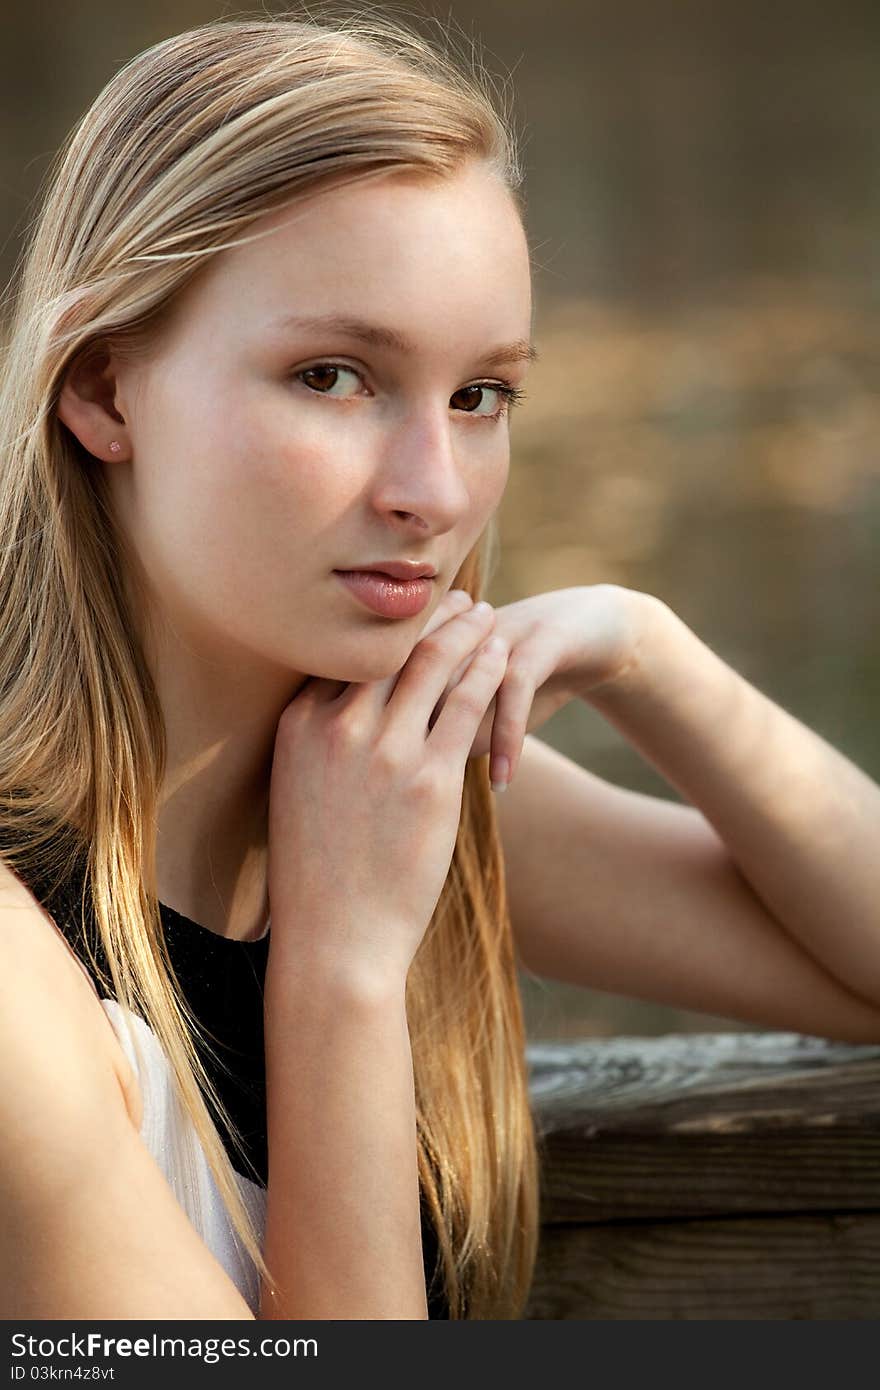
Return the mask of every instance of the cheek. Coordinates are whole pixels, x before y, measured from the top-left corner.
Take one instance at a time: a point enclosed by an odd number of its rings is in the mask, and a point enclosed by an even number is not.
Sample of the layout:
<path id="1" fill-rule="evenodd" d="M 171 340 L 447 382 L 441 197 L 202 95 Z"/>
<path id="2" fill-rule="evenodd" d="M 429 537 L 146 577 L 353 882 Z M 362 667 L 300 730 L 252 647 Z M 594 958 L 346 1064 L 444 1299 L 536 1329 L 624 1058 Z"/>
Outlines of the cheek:
<path id="1" fill-rule="evenodd" d="M 334 496 L 344 491 L 350 469 L 346 465 L 346 436 L 323 425 L 315 412 L 297 411 L 283 395 L 259 392 L 233 421 L 218 444 L 229 460 L 230 486 L 253 494 L 253 505 L 265 508 L 270 523 L 296 524 L 300 532 L 309 516 L 320 516 L 322 509 L 333 509 Z"/>
<path id="2" fill-rule="evenodd" d="M 496 504 L 500 501 L 506 487 L 509 475 L 510 463 L 510 452 L 509 443 L 505 446 L 502 458 L 495 473 L 494 480 L 494 492 Z"/>
<path id="3" fill-rule="evenodd" d="M 474 478 L 472 485 L 472 493 L 475 511 L 479 512 L 485 520 L 498 506 L 505 491 L 509 473 L 509 450 L 506 446 L 497 458 L 485 460 L 485 465 Z"/>
<path id="4" fill-rule="evenodd" d="M 328 468 L 329 451 L 326 442 L 297 426 L 283 427 L 285 418 L 282 412 L 268 410 L 225 417 L 222 427 L 203 442 L 193 470 L 194 509 L 204 520 L 213 516 L 220 532 L 259 554 L 271 548 L 277 558 L 276 542 L 283 543 L 283 553 L 290 555 L 312 529 L 319 527 L 333 501 L 333 477 Z"/>
<path id="5" fill-rule="evenodd" d="M 140 490 L 138 527 L 141 550 L 148 570 L 168 603 L 201 614 L 226 612 L 232 623 L 241 611 L 254 611 L 274 574 L 276 583 L 279 564 L 296 563 L 297 537 L 290 534 L 290 496 L 278 488 L 269 461 L 251 440 L 232 431 L 225 439 L 207 430 L 185 456 L 165 456 L 149 474 Z"/>

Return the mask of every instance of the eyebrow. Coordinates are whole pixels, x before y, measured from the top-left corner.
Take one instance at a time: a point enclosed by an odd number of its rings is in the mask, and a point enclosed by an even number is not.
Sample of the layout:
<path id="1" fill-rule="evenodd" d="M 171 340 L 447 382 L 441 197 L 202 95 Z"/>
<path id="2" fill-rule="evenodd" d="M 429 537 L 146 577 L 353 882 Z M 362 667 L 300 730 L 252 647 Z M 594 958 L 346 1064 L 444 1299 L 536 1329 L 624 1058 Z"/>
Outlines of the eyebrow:
<path id="1" fill-rule="evenodd" d="M 400 332 L 389 327 L 370 323 L 360 318 L 334 314 L 314 316 L 288 316 L 278 321 L 274 326 L 304 330 L 334 332 L 354 338 L 376 348 L 395 351 L 404 355 L 414 355 L 416 351 L 415 345 Z M 539 355 L 535 345 L 521 338 L 511 343 L 500 345 L 489 350 L 480 356 L 480 361 L 489 366 L 497 366 L 522 361 L 535 361 Z"/>

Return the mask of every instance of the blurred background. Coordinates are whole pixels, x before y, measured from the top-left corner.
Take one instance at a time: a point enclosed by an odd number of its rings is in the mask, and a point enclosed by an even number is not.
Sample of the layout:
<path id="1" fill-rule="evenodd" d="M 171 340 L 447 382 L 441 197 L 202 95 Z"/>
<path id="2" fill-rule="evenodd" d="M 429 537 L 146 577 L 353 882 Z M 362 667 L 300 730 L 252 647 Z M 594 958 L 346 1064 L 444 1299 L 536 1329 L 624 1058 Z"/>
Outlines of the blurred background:
<path id="1" fill-rule="evenodd" d="M 528 228 L 535 269 L 535 335 L 541 355 L 512 422 L 512 475 L 500 516 L 501 556 L 488 598 L 498 605 L 553 588 L 608 581 L 659 595 L 713 649 L 768 695 L 880 778 L 880 623 L 880 402 L 878 234 L 880 230 L 880 9 L 875 0 L 762 0 L 542 0 L 428 0 L 393 12 L 437 19 L 480 41 L 487 65 L 511 87 L 512 114 L 522 141 Z M 133 54 L 169 35 L 219 16 L 271 13 L 283 5 L 234 9 L 204 0 L 147 0 L 130 9 L 101 0 L 33 5 L 7 0 L 0 67 L 4 138 L 0 147 L 0 274 L 7 281 L 28 225 L 33 195 L 58 145 L 110 76 Z M 521 976 L 531 1038 L 736 1030 L 736 1022 L 538 980 Z M 586 704 L 562 709 L 538 735 L 610 782 L 678 801 L 677 793 Z"/>

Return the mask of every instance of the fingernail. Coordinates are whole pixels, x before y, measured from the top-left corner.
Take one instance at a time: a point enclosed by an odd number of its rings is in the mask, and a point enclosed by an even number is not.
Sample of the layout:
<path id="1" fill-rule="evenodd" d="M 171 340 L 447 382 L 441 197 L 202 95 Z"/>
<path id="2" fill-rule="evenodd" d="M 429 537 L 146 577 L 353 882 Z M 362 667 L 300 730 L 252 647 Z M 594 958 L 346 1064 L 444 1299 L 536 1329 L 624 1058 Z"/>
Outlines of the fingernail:
<path id="1" fill-rule="evenodd" d="M 509 758 L 505 755 L 500 755 L 492 760 L 490 772 L 490 787 L 493 792 L 502 792 L 507 789 L 510 772 Z"/>
<path id="2" fill-rule="evenodd" d="M 472 603 L 472 597 L 465 589 L 449 589 L 448 596 L 457 602 L 469 605 Z"/>

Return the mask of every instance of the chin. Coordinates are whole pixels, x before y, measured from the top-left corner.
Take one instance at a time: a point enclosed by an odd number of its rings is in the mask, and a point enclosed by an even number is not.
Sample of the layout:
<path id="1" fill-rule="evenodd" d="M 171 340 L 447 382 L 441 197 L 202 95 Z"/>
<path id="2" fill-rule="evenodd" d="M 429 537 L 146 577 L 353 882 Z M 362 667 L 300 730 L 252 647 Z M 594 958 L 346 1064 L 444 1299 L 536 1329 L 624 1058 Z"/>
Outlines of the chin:
<path id="1" fill-rule="evenodd" d="M 399 673 L 417 644 L 421 632 L 413 633 L 413 619 L 401 620 L 394 623 L 386 622 L 380 629 L 378 623 L 369 630 L 363 630 L 355 637 L 344 638 L 337 643 L 328 643 L 324 652 L 312 654 L 312 661 L 301 668 L 315 678 L 348 683 L 363 683 L 384 680 Z"/>
<path id="2" fill-rule="evenodd" d="M 337 662 L 329 661 L 319 669 L 314 669 L 309 672 L 314 678 L 350 683 L 364 683 L 383 680 L 398 674 L 409 655 L 407 650 L 400 658 L 380 660 L 376 652 L 358 659 L 341 660 Z"/>

